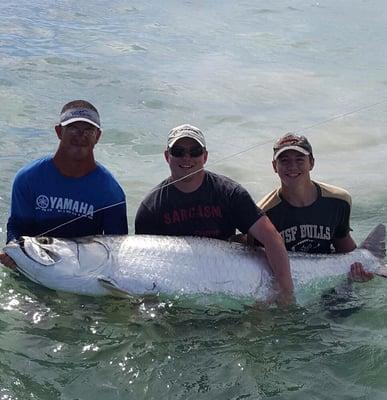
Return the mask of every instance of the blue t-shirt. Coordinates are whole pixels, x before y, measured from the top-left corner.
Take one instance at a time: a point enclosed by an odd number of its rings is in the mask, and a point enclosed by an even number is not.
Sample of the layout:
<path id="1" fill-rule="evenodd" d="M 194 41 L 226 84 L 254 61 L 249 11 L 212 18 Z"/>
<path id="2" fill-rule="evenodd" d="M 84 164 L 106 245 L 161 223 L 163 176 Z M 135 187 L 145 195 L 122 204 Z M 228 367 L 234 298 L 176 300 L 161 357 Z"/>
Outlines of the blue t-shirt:
<path id="1" fill-rule="evenodd" d="M 18 172 L 13 183 L 11 213 L 7 226 L 7 242 L 13 239 L 18 239 L 21 235 L 30 236 L 40 235 L 48 231 L 47 236 L 66 237 L 71 237 L 101 234 L 128 234 L 125 195 L 121 187 L 109 171 L 98 163 L 96 169 L 82 177 L 76 178 L 63 176 L 54 164 L 52 156 L 46 156 L 27 165 Z M 100 211 L 103 207 L 109 207 Z"/>

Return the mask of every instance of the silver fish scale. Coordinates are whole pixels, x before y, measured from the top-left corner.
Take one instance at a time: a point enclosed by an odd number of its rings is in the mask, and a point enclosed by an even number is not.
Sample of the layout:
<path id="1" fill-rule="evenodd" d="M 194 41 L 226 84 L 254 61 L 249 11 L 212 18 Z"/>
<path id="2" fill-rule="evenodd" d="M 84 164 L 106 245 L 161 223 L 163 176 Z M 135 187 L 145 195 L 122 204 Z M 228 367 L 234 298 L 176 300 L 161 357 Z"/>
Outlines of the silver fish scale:
<path id="1" fill-rule="evenodd" d="M 381 263 L 379 259 L 374 256 L 368 251 L 364 249 L 355 249 L 354 251 L 344 254 L 333 254 L 327 255 L 319 254 L 289 253 L 289 257 L 291 268 L 291 272 L 296 289 L 312 281 L 327 277 L 344 275 L 348 273 L 351 264 L 355 262 L 360 262 L 365 266 L 367 270 L 374 271 L 380 267 Z"/>
<path id="2" fill-rule="evenodd" d="M 20 272 L 36 282 L 51 289 L 94 296 L 113 295 L 125 293 L 130 295 L 163 294 L 168 296 L 186 294 L 224 294 L 240 298 L 249 298 L 265 301 L 273 296 L 273 280 L 264 251 L 260 249 L 252 249 L 236 243 L 229 243 L 213 239 L 189 237 L 137 236 L 100 236 L 77 239 L 60 239 L 24 238 L 24 251 L 18 242 L 8 244 L 4 249 L 18 264 Z M 360 248 L 347 254 L 313 255 L 302 253 L 289 253 L 292 276 L 295 285 L 296 295 L 309 284 L 322 279 L 345 276 L 354 262 L 361 262 L 367 270 L 374 271 L 381 266 L 381 260 L 364 248 Z M 365 241 L 382 257 L 385 238 L 385 228 L 380 224 Z M 50 257 L 46 257 L 44 249 Z"/>
<path id="3" fill-rule="evenodd" d="M 247 251 L 243 246 L 204 238 L 181 238 L 157 237 L 134 236 L 126 239 L 122 244 L 117 261 L 121 274 L 129 275 L 137 281 L 138 287 L 129 289 L 142 291 L 141 286 L 153 287 L 152 292 L 159 291 L 165 293 L 188 294 L 207 293 L 223 293 L 235 296 L 256 296 L 264 270 L 257 268 L 257 252 Z M 148 285 L 139 283 L 148 281 Z M 251 278 L 246 280 L 246 275 Z"/>

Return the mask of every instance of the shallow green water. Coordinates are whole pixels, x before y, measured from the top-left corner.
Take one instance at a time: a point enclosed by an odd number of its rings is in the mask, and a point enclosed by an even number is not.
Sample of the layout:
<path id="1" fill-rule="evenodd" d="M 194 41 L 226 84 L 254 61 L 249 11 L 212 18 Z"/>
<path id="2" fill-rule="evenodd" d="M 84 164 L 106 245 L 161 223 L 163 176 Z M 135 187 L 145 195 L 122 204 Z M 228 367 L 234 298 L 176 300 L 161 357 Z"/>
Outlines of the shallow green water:
<path id="1" fill-rule="evenodd" d="M 338 316 L 318 302 L 307 307 L 284 311 L 275 308 L 263 310 L 254 309 L 238 310 L 183 308 L 174 303 L 152 303 L 139 306 L 130 305 L 124 300 L 98 300 L 54 293 L 27 282 L 2 278 L 2 302 L 0 347 L 3 356 L 0 365 L 3 398 L 74 399 L 168 398 L 233 399 L 253 398 L 328 399 L 335 393 L 342 399 L 385 398 L 386 384 L 385 379 L 387 302 L 384 282 L 376 280 L 366 287 L 357 285 L 355 289 L 359 298 L 354 304 L 360 306 L 360 310 L 350 315 Z"/>
<path id="2" fill-rule="evenodd" d="M 62 104 L 76 98 L 85 98 L 96 104 L 102 116 L 104 135 L 96 150 L 97 158 L 114 172 L 127 194 L 130 231 L 138 204 L 149 189 L 168 175 L 162 153 L 169 128 L 188 121 L 204 129 L 210 151 L 208 168 L 242 182 L 257 200 L 278 183 L 270 165 L 272 140 L 286 131 L 301 131 L 311 139 L 317 161 L 312 177 L 346 188 L 353 197 L 352 227 L 354 237 L 359 243 L 378 222 L 387 223 L 387 176 L 386 47 L 387 6 L 381 1 L 281 1 L 199 2 L 185 1 L 147 2 L 119 0 L 82 2 L 41 0 L 12 2 L 5 0 L 0 6 L 0 167 L 0 241 L 4 244 L 12 178 L 18 169 L 28 161 L 54 151 L 58 143 L 53 129 Z M 248 308 L 228 299 L 215 309 L 181 301 L 154 301 L 135 306 L 115 299 L 95 299 L 56 293 L 0 270 L 0 399 L 294 399 L 386 399 L 387 329 L 387 281 L 380 279 L 354 287 L 350 304 L 323 305 L 318 294 L 305 305 L 289 310 Z M 355 312 L 345 312 L 350 305 Z"/>

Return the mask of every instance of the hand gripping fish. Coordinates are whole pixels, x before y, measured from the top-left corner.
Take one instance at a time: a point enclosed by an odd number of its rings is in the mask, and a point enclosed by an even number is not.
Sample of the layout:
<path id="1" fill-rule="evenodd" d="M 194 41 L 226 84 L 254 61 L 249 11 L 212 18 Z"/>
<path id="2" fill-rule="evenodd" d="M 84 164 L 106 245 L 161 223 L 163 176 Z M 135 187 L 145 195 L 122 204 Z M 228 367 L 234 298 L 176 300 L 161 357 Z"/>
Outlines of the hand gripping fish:
<path id="1" fill-rule="evenodd" d="M 263 249 L 247 247 L 238 243 L 230 243 L 214 239 L 191 237 L 176 237 L 141 235 L 133 236 L 98 236 L 69 239 L 62 239 L 50 237 L 22 237 L 20 241 L 8 243 L 3 250 L 16 262 L 18 271 L 33 281 L 50 289 L 92 296 L 128 296 L 165 295 L 169 297 L 179 295 L 221 295 L 265 301 L 274 297 L 275 283 Z M 379 224 L 358 248 L 347 254 L 315 255 L 300 253 L 289 253 L 290 265 L 296 293 L 304 286 L 313 281 L 347 274 L 351 264 L 357 261 L 362 263 L 367 271 L 382 271 L 386 231 L 384 224 Z"/>

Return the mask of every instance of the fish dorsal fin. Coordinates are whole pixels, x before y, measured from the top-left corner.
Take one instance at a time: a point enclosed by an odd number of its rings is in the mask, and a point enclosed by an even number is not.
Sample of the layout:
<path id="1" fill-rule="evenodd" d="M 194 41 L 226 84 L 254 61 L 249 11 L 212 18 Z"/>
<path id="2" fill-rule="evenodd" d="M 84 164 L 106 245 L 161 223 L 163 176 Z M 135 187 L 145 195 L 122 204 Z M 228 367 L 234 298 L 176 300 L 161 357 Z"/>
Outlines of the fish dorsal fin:
<path id="1" fill-rule="evenodd" d="M 385 239 L 386 241 L 386 228 L 384 224 L 380 224 L 375 227 L 367 237 L 361 244 L 358 248 L 364 248 L 368 250 L 375 256 L 379 258 L 384 258 L 386 254 Z"/>

